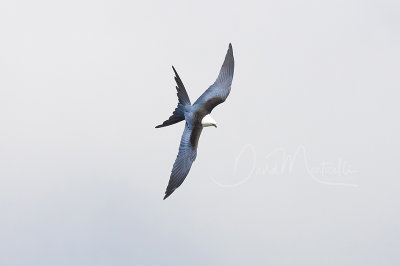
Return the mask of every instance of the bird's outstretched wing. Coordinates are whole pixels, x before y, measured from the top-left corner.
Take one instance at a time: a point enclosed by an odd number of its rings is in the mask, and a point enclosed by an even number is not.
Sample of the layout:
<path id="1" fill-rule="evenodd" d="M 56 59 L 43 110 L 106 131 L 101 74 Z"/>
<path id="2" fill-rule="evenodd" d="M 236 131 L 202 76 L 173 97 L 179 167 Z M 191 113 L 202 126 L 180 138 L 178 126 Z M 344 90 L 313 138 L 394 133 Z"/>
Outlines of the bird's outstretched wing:
<path id="1" fill-rule="evenodd" d="M 210 113 L 214 107 L 221 103 L 225 101 L 228 96 L 230 92 L 234 71 L 234 60 L 232 46 L 233 45 L 229 44 L 229 48 L 217 79 L 196 101 L 193 105 L 199 105 Z"/>
<path id="2" fill-rule="evenodd" d="M 177 188 L 182 184 L 189 172 L 193 162 L 195 161 L 197 153 L 197 146 L 198 142 L 202 129 L 202 127 L 189 128 L 187 124 L 186 124 L 181 140 L 178 154 L 173 167 L 168 185 L 165 193 L 164 200 L 172 194 L 176 188 Z"/>

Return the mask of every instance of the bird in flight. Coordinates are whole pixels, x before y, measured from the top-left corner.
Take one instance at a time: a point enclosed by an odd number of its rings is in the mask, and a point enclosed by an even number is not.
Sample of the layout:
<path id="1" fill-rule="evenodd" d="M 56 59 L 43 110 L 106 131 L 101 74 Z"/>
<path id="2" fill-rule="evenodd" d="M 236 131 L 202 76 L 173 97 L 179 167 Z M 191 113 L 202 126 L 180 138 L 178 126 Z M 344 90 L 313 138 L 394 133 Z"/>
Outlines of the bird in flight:
<path id="1" fill-rule="evenodd" d="M 212 126 L 217 127 L 217 122 L 209 115 L 215 107 L 224 102 L 230 93 L 234 70 L 234 60 L 232 46 L 230 43 L 229 47 L 219 74 L 215 82 L 192 104 L 185 88 L 175 68 L 172 66 L 175 76 L 176 85 L 178 100 L 178 104 L 172 115 L 168 119 L 155 128 L 160 128 L 174 124 L 184 120 L 186 121 L 184 130 L 181 139 L 178 154 L 172 169 L 169 182 L 165 193 L 164 200 L 168 197 L 182 184 L 189 172 L 191 167 L 197 156 L 197 148 L 199 140 L 203 127 L 207 127 Z"/>

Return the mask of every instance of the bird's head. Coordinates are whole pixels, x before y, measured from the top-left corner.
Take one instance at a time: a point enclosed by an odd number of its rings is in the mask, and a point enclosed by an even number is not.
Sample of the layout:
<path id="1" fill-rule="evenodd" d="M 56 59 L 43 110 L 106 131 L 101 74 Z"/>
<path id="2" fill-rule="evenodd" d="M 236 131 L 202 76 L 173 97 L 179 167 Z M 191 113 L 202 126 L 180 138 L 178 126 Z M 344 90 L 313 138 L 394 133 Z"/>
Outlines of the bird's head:
<path id="1" fill-rule="evenodd" d="M 204 127 L 213 126 L 217 128 L 217 122 L 208 114 L 205 116 L 204 116 L 201 122 L 201 123 L 203 126 Z"/>

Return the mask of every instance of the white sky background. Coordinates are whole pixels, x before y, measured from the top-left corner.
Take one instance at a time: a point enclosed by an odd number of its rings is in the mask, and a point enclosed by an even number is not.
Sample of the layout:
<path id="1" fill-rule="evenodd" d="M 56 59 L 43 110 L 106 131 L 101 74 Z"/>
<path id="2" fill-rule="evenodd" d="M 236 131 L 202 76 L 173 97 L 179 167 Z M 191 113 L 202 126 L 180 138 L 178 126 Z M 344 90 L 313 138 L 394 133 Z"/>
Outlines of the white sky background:
<path id="1" fill-rule="evenodd" d="M 114 1 L 1 1 L 0 9 L 0 265 L 271 265 L 399 265 L 400 230 L 398 140 L 399 133 L 400 5 L 398 1 L 274 1 L 245 2 Z M 176 67 L 193 102 L 216 78 L 230 41 L 233 45 L 236 66 L 232 90 L 228 100 L 213 111 L 219 129 L 205 128 L 200 139 L 197 159 L 183 185 L 166 201 L 162 200 L 183 129 L 183 123 L 163 129 L 153 127 L 169 117 L 177 102 L 171 64 Z"/>

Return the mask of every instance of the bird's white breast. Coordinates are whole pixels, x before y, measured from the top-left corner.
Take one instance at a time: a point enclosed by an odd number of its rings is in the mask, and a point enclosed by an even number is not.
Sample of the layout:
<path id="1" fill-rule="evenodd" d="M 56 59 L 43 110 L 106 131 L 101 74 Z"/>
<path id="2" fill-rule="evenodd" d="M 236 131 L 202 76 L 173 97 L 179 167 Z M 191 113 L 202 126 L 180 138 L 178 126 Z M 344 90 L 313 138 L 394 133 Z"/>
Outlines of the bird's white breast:
<path id="1" fill-rule="evenodd" d="M 208 114 L 205 116 L 204 116 L 201 122 L 204 127 L 212 126 L 216 126 L 217 122 Z"/>

